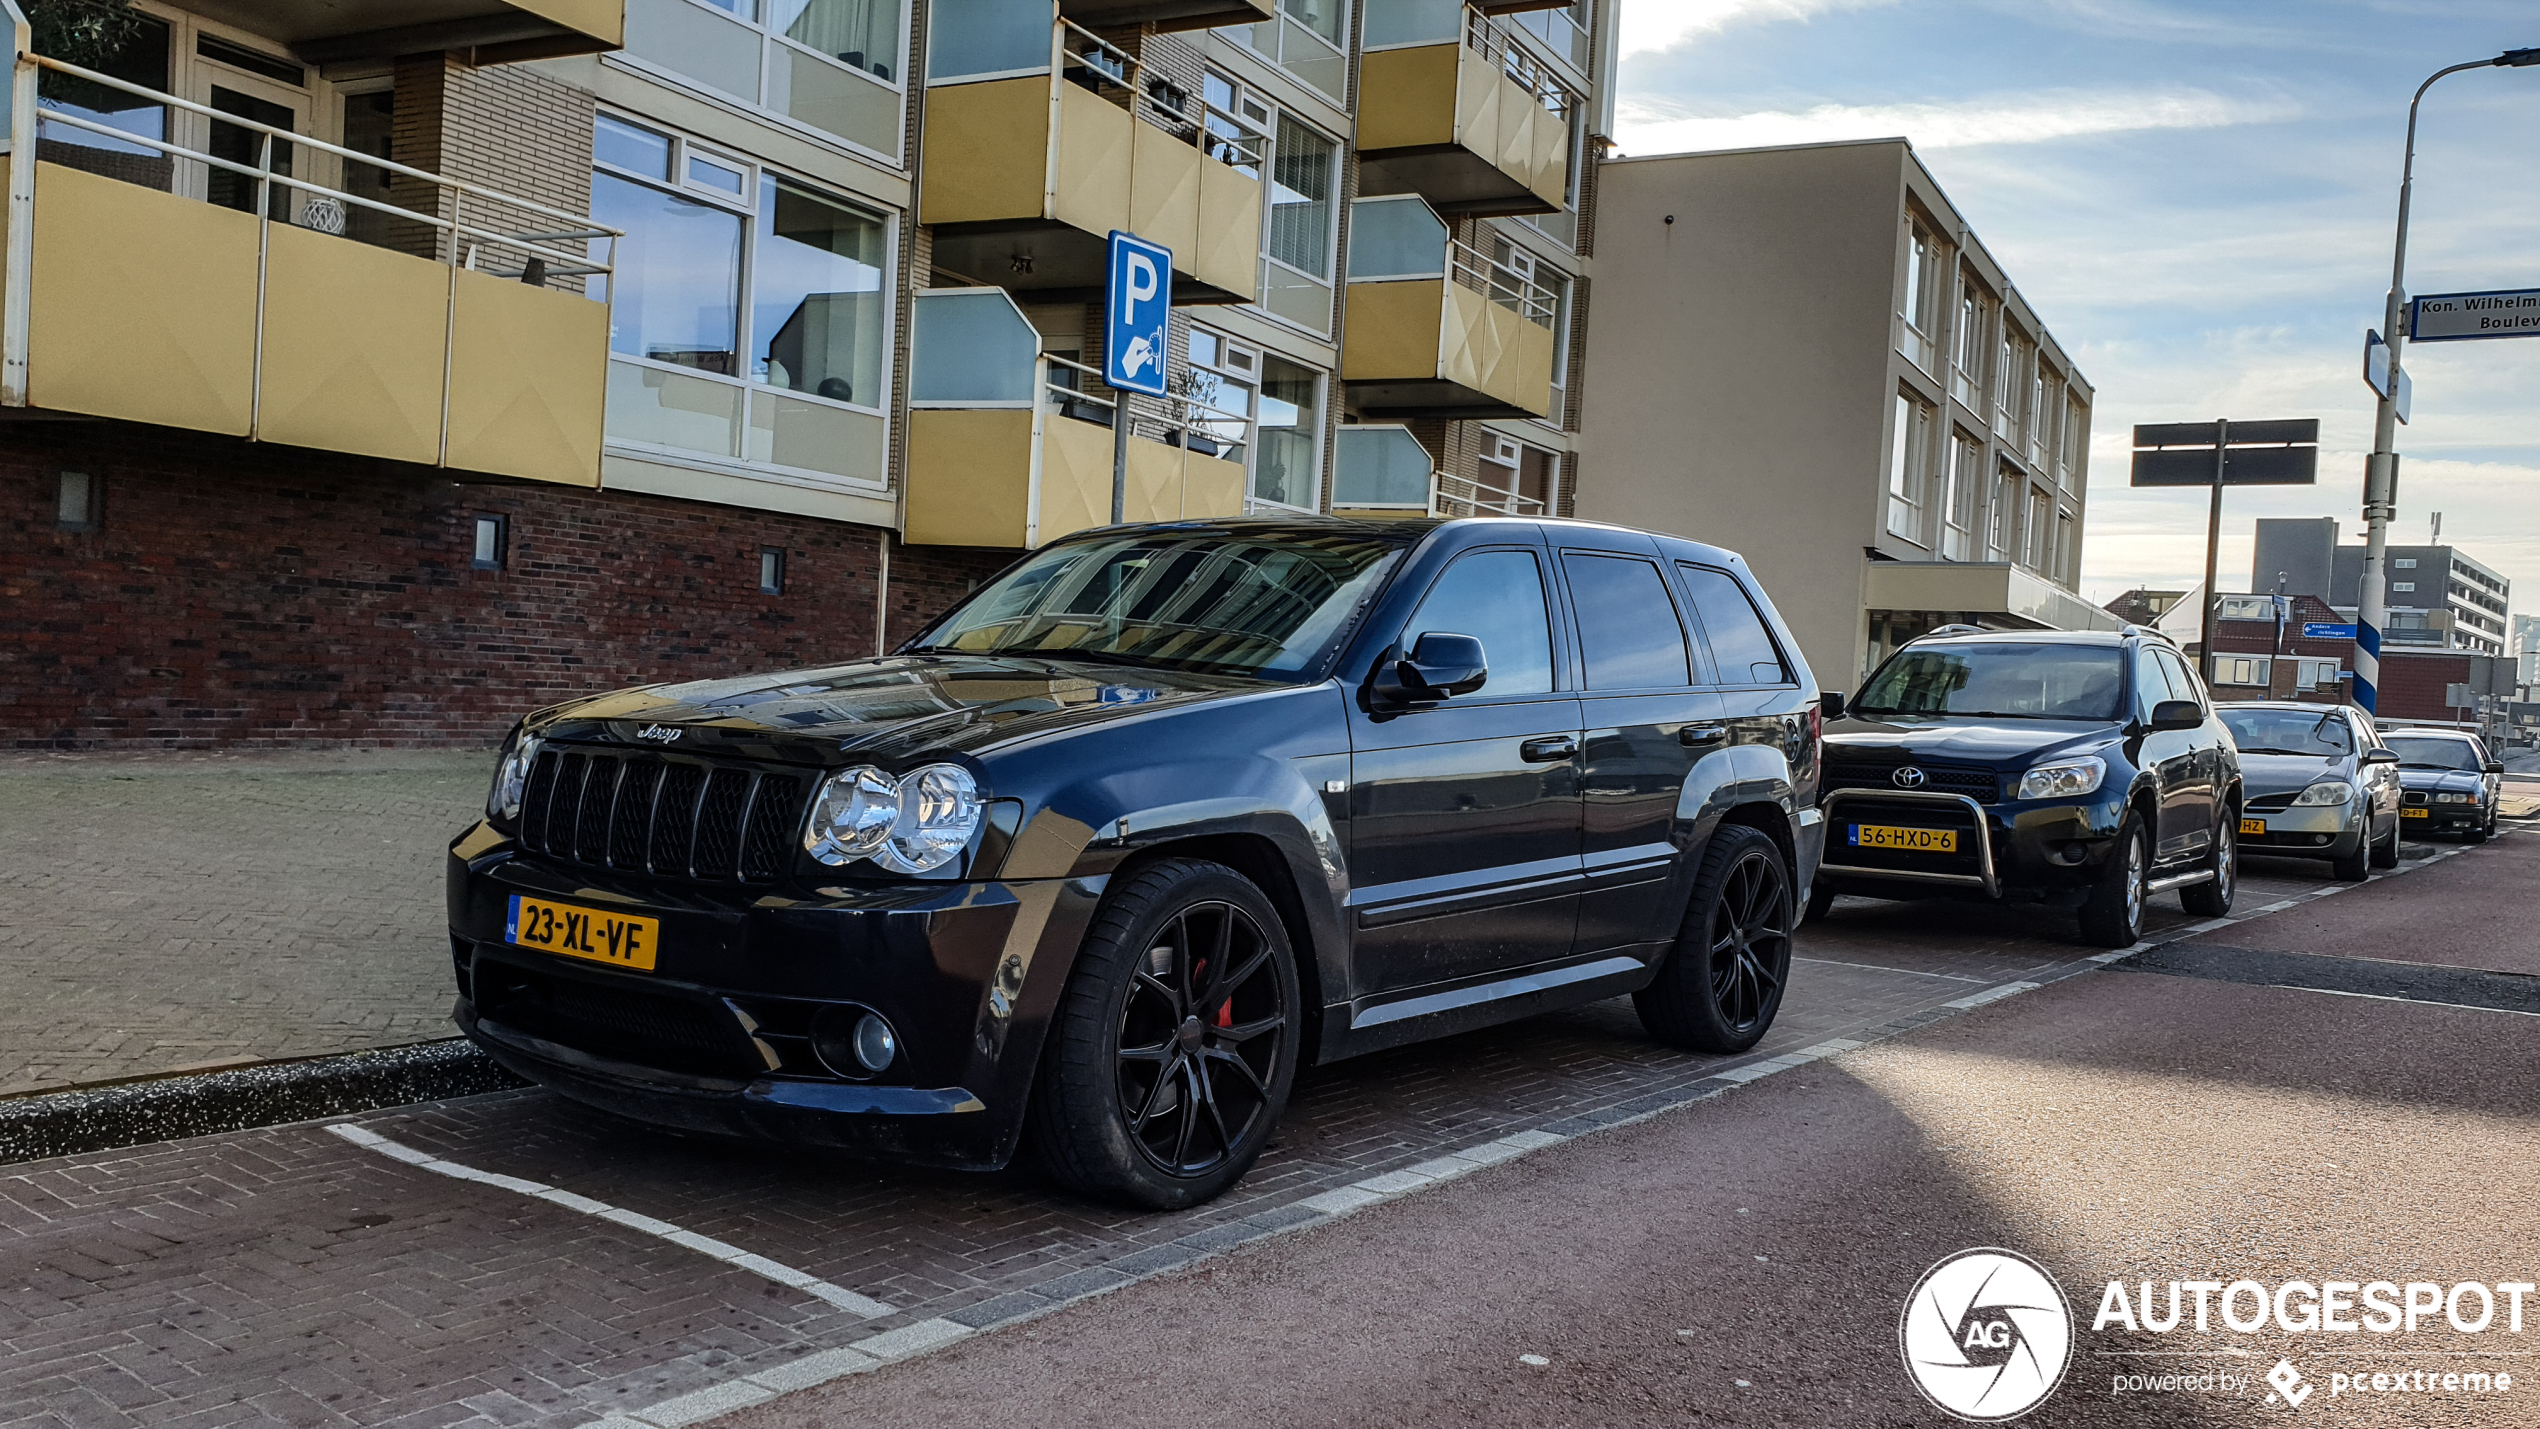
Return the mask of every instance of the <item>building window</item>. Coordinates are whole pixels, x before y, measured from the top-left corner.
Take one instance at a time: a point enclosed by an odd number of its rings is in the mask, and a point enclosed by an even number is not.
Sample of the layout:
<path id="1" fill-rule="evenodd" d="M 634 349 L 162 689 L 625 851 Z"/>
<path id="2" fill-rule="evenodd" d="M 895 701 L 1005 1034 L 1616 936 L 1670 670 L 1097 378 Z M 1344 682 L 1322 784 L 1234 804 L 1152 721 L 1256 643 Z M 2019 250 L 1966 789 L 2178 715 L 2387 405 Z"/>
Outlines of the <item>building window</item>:
<path id="1" fill-rule="evenodd" d="M 2395 569 L 2415 569 L 2418 563 L 2415 558 L 2394 558 L 2392 563 Z"/>
<path id="2" fill-rule="evenodd" d="M 2393 581 L 2390 589 L 2395 592 L 2414 592 L 2416 588 L 2415 582 L 2401 582 Z"/>
<path id="3" fill-rule="evenodd" d="M 896 158 L 900 148 L 906 13 L 900 0 L 646 0 L 626 7 L 625 50 L 628 55 L 810 128 L 835 135 L 880 155 Z"/>
<path id="4" fill-rule="evenodd" d="M 1263 356 L 1251 493 L 1258 500 L 1306 510 L 1319 510 L 1323 373 L 1276 356 Z"/>
<path id="5" fill-rule="evenodd" d="M 65 470 L 58 473 L 57 494 L 57 528 L 64 531 L 85 532 L 96 530 L 98 526 L 98 485 L 90 472 Z"/>
<path id="6" fill-rule="evenodd" d="M 1907 250 L 1905 282 L 1900 292 L 1899 317 L 1902 327 L 1899 347 L 1906 357 L 1927 374 L 1938 375 L 1938 338 L 1946 287 L 1945 256 L 1942 244 L 1918 216 L 1909 212 L 1905 220 Z"/>
<path id="7" fill-rule="evenodd" d="M 1983 496 L 1983 446 L 1963 431 L 1953 431 L 1949 478 L 1947 485 L 1940 554 L 1947 560 L 1965 561 L 1974 559 L 1977 528 Z"/>
<path id="8" fill-rule="evenodd" d="M 2027 548 L 2022 563 L 2041 574 L 2052 574 L 2053 499 L 2044 489 L 2032 487 L 2029 493 L 2029 506 L 2025 532 Z"/>
<path id="9" fill-rule="evenodd" d="M 1933 406 L 1908 391 L 1900 391 L 1895 399 L 1891 444 L 1887 527 L 1890 533 L 1915 544 L 1924 544 L 1922 496 L 1929 478 L 1935 412 Z"/>
<path id="10" fill-rule="evenodd" d="M 1982 414 L 1986 375 L 1994 366 L 1993 349 L 1999 305 L 1993 297 L 1976 285 L 1971 275 L 1965 279 L 1958 315 L 1957 360 L 1951 376 L 1952 394 L 1972 410 Z"/>
<path id="11" fill-rule="evenodd" d="M 2006 563 L 2014 558 L 2017 548 L 2017 529 L 2023 480 L 2017 470 L 2005 464 L 1998 471 L 1988 519 L 1986 560 Z"/>
<path id="12" fill-rule="evenodd" d="M 2078 524 L 2072 512 L 2060 510 L 2055 517 L 2052 578 L 2066 585 L 2072 584 L 2077 575 L 2075 541 Z"/>
<path id="13" fill-rule="evenodd" d="M 766 547 L 759 551 L 759 592 L 765 595 L 782 595 L 784 587 L 786 562 L 786 552 L 780 548 Z"/>
<path id="14" fill-rule="evenodd" d="M 1254 404 L 1260 376 L 1260 351 L 1208 330 L 1194 327 L 1189 338 L 1188 396 L 1193 403 L 1194 441 L 1207 443 L 1213 454 L 1247 465 Z"/>
<path id="15" fill-rule="evenodd" d="M 2218 656 L 2215 661 L 2215 684 L 2266 689 L 2271 686 L 2271 659 L 2263 657 Z"/>
<path id="16" fill-rule="evenodd" d="M 2056 475 L 2058 484 L 2068 490 L 2078 489 L 2087 427 L 2086 410 L 2078 397 L 2068 396 L 2060 436 L 2060 445 L 2057 456 Z"/>
<path id="17" fill-rule="evenodd" d="M 773 173 L 745 157 L 710 150 L 686 138 L 602 114 L 595 132 L 592 214 L 597 221 L 624 229 L 613 276 L 592 279 L 591 297 L 612 301 L 608 433 L 613 443 L 879 484 L 883 481 L 889 350 L 888 223 L 884 218 Z"/>
<path id="18" fill-rule="evenodd" d="M 1260 309 L 1320 334 L 1331 331 L 1333 265 L 1339 172 L 1338 143 L 1282 113 L 1276 121 L 1266 202 Z"/>
<path id="19" fill-rule="evenodd" d="M 480 570 L 500 570 L 506 566 L 508 546 L 508 519 L 501 515 L 480 515 L 474 518 L 471 567 Z"/>

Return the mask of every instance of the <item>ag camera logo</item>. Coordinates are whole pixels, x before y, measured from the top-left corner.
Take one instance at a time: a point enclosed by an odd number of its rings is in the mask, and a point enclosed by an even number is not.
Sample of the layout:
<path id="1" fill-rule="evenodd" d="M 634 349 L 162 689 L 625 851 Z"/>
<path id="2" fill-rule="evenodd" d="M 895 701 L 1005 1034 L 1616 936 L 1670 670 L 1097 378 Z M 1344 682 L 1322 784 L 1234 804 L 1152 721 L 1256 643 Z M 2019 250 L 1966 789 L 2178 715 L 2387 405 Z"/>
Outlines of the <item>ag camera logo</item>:
<path id="1" fill-rule="evenodd" d="M 1900 1352 L 1910 1380 L 1935 1407 L 1963 1421 L 1994 1422 L 2018 1418 L 2044 1401 L 2060 1383 L 2072 1356 L 2073 1324 L 2069 1305 L 2055 1279 L 2038 1263 L 2013 1251 L 1987 1247 L 1958 1252 L 1927 1269 L 1908 1297 L 1899 1328 Z"/>

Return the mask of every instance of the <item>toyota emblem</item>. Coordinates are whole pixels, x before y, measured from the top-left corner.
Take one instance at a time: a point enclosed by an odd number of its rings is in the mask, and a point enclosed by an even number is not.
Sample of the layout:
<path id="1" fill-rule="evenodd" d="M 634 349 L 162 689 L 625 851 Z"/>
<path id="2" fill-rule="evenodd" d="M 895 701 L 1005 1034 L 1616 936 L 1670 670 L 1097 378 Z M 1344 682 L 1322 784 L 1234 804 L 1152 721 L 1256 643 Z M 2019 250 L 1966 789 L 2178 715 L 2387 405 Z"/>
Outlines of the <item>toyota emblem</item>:
<path id="1" fill-rule="evenodd" d="M 1892 781 L 1897 787 L 1905 789 L 1918 789 L 1926 782 L 1926 773 L 1917 766 L 1907 765 L 1895 769 L 1891 776 Z"/>

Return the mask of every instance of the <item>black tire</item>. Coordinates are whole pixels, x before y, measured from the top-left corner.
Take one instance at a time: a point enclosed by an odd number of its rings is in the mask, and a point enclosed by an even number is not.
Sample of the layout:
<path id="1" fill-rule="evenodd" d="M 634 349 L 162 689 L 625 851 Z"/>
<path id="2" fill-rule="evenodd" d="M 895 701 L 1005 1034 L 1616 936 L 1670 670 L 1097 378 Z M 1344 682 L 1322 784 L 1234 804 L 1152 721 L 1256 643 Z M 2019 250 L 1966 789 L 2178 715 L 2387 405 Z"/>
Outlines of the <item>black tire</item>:
<path id="1" fill-rule="evenodd" d="M 1790 968 L 1794 878 L 1778 846 L 1765 834 L 1745 825 L 1722 824 L 1705 847 L 1679 936 L 1654 980 L 1633 997 L 1643 1027 L 1657 1040 L 1690 1050 L 1724 1054 L 1744 1052 L 1761 1040 L 1776 1016 Z"/>
<path id="2" fill-rule="evenodd" d="M 2141 939 L 2147 907 L 2151 859 L 2149 844 L 2138 814 L 2129 810 L 2121 825 L 2118 839 L 2091 886 L 2078 914 L 2081 939 L 2096 946 L 2112 948 L 2128 947 Z"/>
<path id="3" fill-rule="evenodd" d="M 2372 868 L 2384 870 L 2395 869 L 2400 862 L 2400 831 L 2395 818 L 2392 828 L 2386 839 L 2374 844 L 2370 861 Z"/>
<path id="4" fill-rule="evenodd" d="M 1052 1022 L 1031 1097 L 1027 1135 L 1042 1164 L 1066 1187 L 1084 1195 L 1153 1210 L 1181 1209 L 1212 1199 L 1241 1177 L 1266 1145 L 1291 1091 L 1300 1046 L 1303 1008 L 1290 943 L 1275 908 L 1253 883 L 1220 864 L 1167 858 L 1113 883 L 1077 957 Z"/>
<path id="5" fill-rule="evenodd" d="M 1816 924 L 1826 917 L 1838 894 L 1821 876 L 1812 886 L 1804 910 L 1802 924 Z"/>
<path id="6" fill-rule="evenodd" d="M 2207 864 L 2215 876 L 2212 880 L 2179 889 L 2182 908 L 2189 913 L 2207 917 L 2225 916 L 2230 912 L 2236 898 L 2238 869 L 2237 846 L 2238 809 L 2226 807 L 2214 830 L 2214 852 Z"/>
<path id="7" fill-rule="evenodd" d="M 2466 842 L 2473 844 L 2485 843 L 2494 831 L 2493 819 L 2491 818 L 2469 829 L 2465 835 Z"/>
<path id="8" fill-rule="evenodd" d="M 2346 882 L 2362 882 L 2369 878 L 2371 867 L 2376 856 L 2368 839 L 2359 839 L 2357 848 L 2350 854 L 2331 859 L 2331 870 L 2333 877 Z"/>

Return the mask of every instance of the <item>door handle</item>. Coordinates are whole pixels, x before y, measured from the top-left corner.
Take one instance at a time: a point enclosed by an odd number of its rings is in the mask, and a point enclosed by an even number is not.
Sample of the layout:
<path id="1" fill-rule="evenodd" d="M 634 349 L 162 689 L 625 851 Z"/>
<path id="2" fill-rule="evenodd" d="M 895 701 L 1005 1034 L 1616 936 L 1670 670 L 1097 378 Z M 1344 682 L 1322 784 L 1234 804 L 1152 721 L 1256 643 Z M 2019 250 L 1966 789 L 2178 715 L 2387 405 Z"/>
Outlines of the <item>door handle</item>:
<path id="1" fill-rule="evenodd" d="M 1697 747 L 1720 743 L 1726 740 L 1728 733 L 1725 727 L 1718 726 L 1702 727 L 1687 726 L 1680 730 L 1679 739 L 1682 744 L 1689 747 Z"/>
<path id="2" fill-rule="evenodd" d="M 1575 737 L 1565 735 L 1532 738 L 1522 742 L 1520 749 L 1521 758 L 1526 762 L 1541 763 L 1565 761 L 1574 757 L 1579 749 Z"/>

